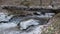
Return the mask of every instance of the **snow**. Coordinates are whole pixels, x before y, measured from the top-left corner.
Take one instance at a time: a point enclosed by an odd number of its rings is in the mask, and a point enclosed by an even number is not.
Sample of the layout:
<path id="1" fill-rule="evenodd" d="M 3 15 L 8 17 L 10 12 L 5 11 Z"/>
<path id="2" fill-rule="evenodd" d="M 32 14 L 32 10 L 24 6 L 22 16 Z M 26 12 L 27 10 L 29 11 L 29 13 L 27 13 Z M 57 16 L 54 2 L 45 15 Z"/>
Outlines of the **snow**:
<path id="1" fill-rule="evenodd" d="M 20 32 L 22 31 L 9 31 L 7 30 L 2 33 L 5 34 L 41 34 L 43 26 L 42 25 L 40 26 L 37 27 L 37 26 L 32 30 L 28 32 L 24 31 Z"/>
<path id="2" fill-rule="evenodd" d="M 41 14 L 41 12 L 37 12 L 37 14 Z"/>
<path id="3" fill-rule="evenodd" d="M 43 26 L 39 25 L 41 26 L 36 27 L 32 32 L 31 30 L 31 34 L 34 34 L 32 33 L 37 34 L 41 34 Z"/>
<path id="4" fill-rule="evenodd" d="M 0 30 L 4 29 L 13 28 L 11 27 L 16 27 L 18 25 L 14 23 L 1 23 L 0 26 Z"/>
<path id="5" fill-rule="evenodd" d="M 10 19 L 14 16 L 12 15 L 8 16 L 8 14 L 6 13 L 0 12 L 0 21 L 9 21 L 9 19 Z"/>
<path id="6" fill-rule="evenodd" d="M 5 32 L 5 34 L 20 34 L 20 32 L 18 31 L 13 31 L 9 32 Z"/>
<path id="7" fill-rule="evenodd" d="M 21 26 L 20 29 L 25 29 L 30 26 L 33 25 L 38 25 L 38 23 L 39 25 L 38 20 L 30 19 L 29 20 L 21 22 L 20 25 Z"/>
<path id="8" fill-rule="evenodd" d="M 53 8 L 50 4 L 48 7 L 49 8 Z"/>
<path id="9" fill-rule="evenodd" d="M 45 13 L 45 15 L 51 16 L 55 15 L 55 13 Z"/>
<path id="10" fill-rule="evenodd" d="M 41 25 L 36 27 L 35 26 L 34 30 L 33 30 L 29 32 L 23 32 L 20 34 L 41 34 L 43 26 Z"/>

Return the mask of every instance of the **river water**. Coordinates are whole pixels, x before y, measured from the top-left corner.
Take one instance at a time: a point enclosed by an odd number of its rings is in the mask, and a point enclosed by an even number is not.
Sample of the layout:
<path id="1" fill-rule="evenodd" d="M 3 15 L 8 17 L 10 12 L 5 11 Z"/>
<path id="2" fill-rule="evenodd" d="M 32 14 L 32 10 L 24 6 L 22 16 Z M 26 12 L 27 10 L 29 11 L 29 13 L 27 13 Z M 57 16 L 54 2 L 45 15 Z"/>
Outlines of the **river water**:
<path id="1" fill-rule="evenodd" d="M 44 15 L 40 15 L 36 16 L 38 15 L 24 17 L 12 17 L 15 15 L 8 15 L 4 13 L 0 13 L 0 34 L 41 34 L 43 26 L 43 24 L 46 24 L 47 22 L 47 18 L 51 18 L 52 17 L 51 14 L 53 15 L 53 13 L 47 13 Z"/>

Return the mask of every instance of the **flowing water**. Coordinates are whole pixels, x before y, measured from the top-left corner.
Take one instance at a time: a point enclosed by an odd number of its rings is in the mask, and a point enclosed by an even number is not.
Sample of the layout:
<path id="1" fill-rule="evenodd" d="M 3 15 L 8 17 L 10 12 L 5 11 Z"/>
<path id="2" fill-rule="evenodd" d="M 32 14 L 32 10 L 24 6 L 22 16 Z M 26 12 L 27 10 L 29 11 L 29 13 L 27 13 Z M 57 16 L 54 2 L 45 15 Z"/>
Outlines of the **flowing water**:
<path id="1" fill-rule="evenodd" d="M 41 34 L 42 31 L 41 31 L 43 27 L 43 24 L 46 24 L 47 23 L 47 18 L 51 18 L 52 17 L 52 15 L 55 15 L 53 13 L 47 13 L 45 15 L 38 15 L 38 16 L 37 15 L 34 15 L 34 16 L 27 16 L 27 17 L 13 17 L 14 15 L 11 15 L 9 16 L 3 13 L 0 13 L 0 34 Z M 4 23 L 4 21 L 7 21 Z M 52 14 L 52 15 L 51 14 Z"/>

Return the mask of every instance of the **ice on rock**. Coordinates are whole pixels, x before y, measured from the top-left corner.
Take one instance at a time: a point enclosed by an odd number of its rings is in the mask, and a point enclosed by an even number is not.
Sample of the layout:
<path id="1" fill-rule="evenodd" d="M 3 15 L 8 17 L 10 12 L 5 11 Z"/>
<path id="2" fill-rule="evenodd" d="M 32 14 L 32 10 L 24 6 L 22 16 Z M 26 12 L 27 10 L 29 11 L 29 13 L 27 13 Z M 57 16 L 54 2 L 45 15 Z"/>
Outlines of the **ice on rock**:
<path id="1" fill-rule="evenodd" d="M 20 27 L 21 31 L 22 29 L 26 29 L 28 27 L 32 25 L 38 25 L 39 24 L 38 20 L 30 19 L 31 20 L 24 21 L 20 23 Z"/>
<path id="2" fill-rule="evenodd" d="M 0 21 L 9 21 L 9 19 L 10 19 L 14 16 L 12 15 L 8 16 L 8 14 L 6 13 L 1 12 L 0 15 Z"/>

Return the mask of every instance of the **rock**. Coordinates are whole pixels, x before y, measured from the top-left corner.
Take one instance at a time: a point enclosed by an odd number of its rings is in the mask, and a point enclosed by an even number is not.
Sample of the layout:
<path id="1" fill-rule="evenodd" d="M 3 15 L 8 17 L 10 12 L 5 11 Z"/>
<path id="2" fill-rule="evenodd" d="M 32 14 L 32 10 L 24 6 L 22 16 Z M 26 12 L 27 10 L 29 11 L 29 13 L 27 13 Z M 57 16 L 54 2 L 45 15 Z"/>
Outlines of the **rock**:
<path id="1" fill-rule="evenodd" d="M 38 20 L 30 19 L 29 20 L 21 22 L 20 24 L 20 28 L 21 30 L 26 29 L 30 26 L 33 25 L 34 26 L 39 25 L 39 24 Z"/>
<path id="2" fill-rule="evenodd" d="M 60 13 L 56 15 L 51 19 L 49 21 L 47 25 L 46 23 L 47 26 L 42 29 L 42 33 L 40 34 L 60 34 Z"/>
<path id="3" fill-rule="evenodd" d="M 6 13 L 0 12 L 0 22 L 8 22 L 13 16 L 14 15 L 9 15 Z"/>
<path id="4" fill-rule="evenodd" d="M 34 15 L 41 15 L 41 12 L 35 12 Z"/>

